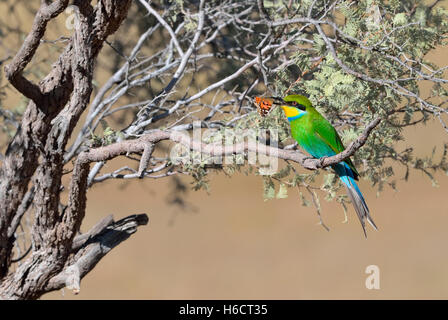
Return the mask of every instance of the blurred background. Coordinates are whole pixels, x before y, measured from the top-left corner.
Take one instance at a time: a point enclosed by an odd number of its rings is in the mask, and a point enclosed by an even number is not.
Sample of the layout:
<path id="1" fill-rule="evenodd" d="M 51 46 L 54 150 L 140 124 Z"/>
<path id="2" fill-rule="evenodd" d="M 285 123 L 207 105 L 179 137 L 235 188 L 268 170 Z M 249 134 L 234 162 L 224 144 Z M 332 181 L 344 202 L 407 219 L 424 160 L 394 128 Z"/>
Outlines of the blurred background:
<path id="1" fill-rule="evenodd" d="M 81 230 L 86 231 L 106 215 L 113 214 L 116 220 L 134 213 L 147 213 L 151 219 L 149 225 L 141 228 L 128 240 L 110 252 L 82 282 L 80 294 L 75 296 L 68 290 L 46 294 L 42 299 L 448 299 L 448 253 L 444 246 L 448 240 L 448 176 L 436 175 L 439 185 L 433 188 L 430 180 L 420 172 L 412 171 L 408 182 L 399 179 L 401 171 L 397 168 L 397 192 L 388 187 L 380 194 L 365 181 L 359 183 L 379 230 L 368 229 L 368 239 L 364 238 L 361 227 L 350 205 L 348 216 L 348 222 L 344 223 L 344 212 L 338 203 L 321 201 L 323 220 L 331 228 L 328 233 L 320 224 L 314 208 L 301 206 L 298 194 L 291 190 L 287 199 L 264 201 L 261 176 L 237 174 L 230 178 L 222 174 L 211 173 L 211 192 L 184 190 L 185 205 L 180 206 L 173 201 L 173 179 L 119 181 L 113 180 L 96 185 L 89 191 L 87 213 Z M 16 52 L 24 38 L 10 31 L 15 28 L 29 31 L 34 11 L 33 6 L 39 5 L 39 1 L 15 1 L 14 11 L 9 10 L 11 1 L 1 1 L 1 33 L 0 60 Z M 406 128 L 405 141 L 399 142 L 403 147 L 412 145 L 417 155 L 429 155 L 433 145 L 441 146 L 448 140 L 439 123 L 430 123 L 425 126 Z M 112 52 L 110 47 L 105 47 L 99 58 L 96 80 L 100 83 L 108 78 Z M 365 285 L 366 276 L 365 270 L 368 265 L 377 265 L 380 270 L 380 290 L 368 290 Z M 448 49 L 444 47 L 433 50 L 430 58 L 440 66 L 448 65 Z M 39 78 L 39 66 L 55 55 L 44 46 L 40 50 L 33 70 Z M 65 17 L 49 26 L 47 39 L 55 39 L 65 32 L 63 26 Z M 16 106 L 22 104 L 21 99 L 15 90 L 7 87 L 4 105 Z M 1 71 L 0 86 L 7 84 Z M 0 141 L 3 146 L 7 138 L 3 132 Z M 191 179 L 182 177 L 188 186 Z M 448 1 L 443 1 L 440 5 L 448 7 Z M 123 29 L 116 34 L 123 36 Z"/>

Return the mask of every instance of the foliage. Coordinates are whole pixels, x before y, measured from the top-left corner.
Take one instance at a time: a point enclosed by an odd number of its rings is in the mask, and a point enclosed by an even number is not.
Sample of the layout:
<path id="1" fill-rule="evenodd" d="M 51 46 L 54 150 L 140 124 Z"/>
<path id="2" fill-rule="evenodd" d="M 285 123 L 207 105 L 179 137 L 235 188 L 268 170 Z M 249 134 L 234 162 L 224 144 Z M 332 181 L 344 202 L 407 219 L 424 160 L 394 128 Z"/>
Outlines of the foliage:
<path id="1" fill-rule="evenodd" d="M 354 160 L 363 178 L 377 186 L 379 193 L 387 184 L 395 190 L 396 182 L 395 163 L 405 167 L 403 178 L 408 179 L 410 169 L 423 171 L 436 186 L 433 173 L 440 170 L 448 173 L 445 144 L 441 154 L 434 151 L 430 156 L 422 158 L 413 155 L 412 147 L 401 150 L 397 147 L 397 141 L 403 140 L 403 127 L 425 124 L 431 119 L 438 118 L 445 127 L 439 113 L 447 109 L 438 110 L 447 100 L 445 72 L 425 57 L 430 51 L 445 44 L 448 27 L 448 11 L 439 7 L 431 8 L 420 1 L 366 1 L 340 1 L 326 17 L 335 24 L 334 30 L 337 36 L 328 35 L 336 41 L 337 57 L 351 70 L 379 80 L 375 82 L 360 78 L 344 70 L 329 50 L 322 36 L 310 28 L 307 36 L 294 42 L 299 49 L 292 56 L 292 64 L 300 68 L 299 72 L 288 65 L 272 75 L 274 82 L 273 92 L 282 97 L 287 92 L 303 92 L 338 130 L 346 146 L 360 135 L 364 127 L 376 116 L 380 115 L 386 119 L 375 129 L 365 146 L 355 154 Z M 292 18 L 306 16 L 311 8 L 317 18 L 329 7 L 326 1 L 302 1 L 295 4 L 296 13 Z M 322 184 L 318 188 L 325 192 L 327 200 L 337 199 L 337 190 L 341 185 L 332 173 L 326 173 Z M 279 19 L 285 15 L 284 4 L 274 1 L 265 6 L 271 16 Z M 430 75 L 426 79 L 433 80 L 433 91 L 423 98 L 422 81 L 424 76 L 415 74 L 416 70 Z M 265 179 L 265 198 L 274 198 L 272 179 Z M 268 119 L 269 125 L 283 131 L 286 126 L 278 124 L 278 113 Z M 441 103 L 436 107 L 426 105 L 409 94 L 401 94 L 406 90 L 431 103 Z M 316 174 L 307 172 L 298 181 L 306 181 Z M 312 69 L 312 76 L 301 78 L 299 74 Z M 286 184 L 283 175 L 279 187 L 286 185 L 294 186 L 290 181 Z M 312 67 L 319 58 L 323 58 L 317 67 Z M 290 85 L 296 77 L 300 80 Z M 291 171 L 289 176 L 298 174 Z"/>

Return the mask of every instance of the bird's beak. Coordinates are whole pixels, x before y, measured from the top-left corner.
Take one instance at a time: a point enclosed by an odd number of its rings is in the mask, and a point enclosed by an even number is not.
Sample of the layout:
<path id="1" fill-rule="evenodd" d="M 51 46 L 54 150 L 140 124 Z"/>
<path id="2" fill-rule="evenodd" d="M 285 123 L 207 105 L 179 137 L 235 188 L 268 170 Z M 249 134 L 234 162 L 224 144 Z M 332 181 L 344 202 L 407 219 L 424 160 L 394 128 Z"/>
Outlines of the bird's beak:
<path id="1" fill-rule="evenodd" d="M 282 98 L 276 97 L 267 97 L 271 99 L 272 99 L 274 105 L 279 105 L 284 104 L 284 102 Z"/>

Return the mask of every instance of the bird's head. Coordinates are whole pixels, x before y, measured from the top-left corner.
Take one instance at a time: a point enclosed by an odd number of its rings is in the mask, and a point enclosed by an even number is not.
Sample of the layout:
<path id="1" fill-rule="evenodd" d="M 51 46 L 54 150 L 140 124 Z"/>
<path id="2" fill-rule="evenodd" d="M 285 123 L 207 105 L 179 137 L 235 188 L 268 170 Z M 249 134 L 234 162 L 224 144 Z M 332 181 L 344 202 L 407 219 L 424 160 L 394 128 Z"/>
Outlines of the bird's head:
<path id="1" fill-rule="evenodd" d="M 301 95 L 293 94 L 294 95 L 289 95 L 283 98 L 284 103 L 280 104 L 285 114 L 289 121 L 295 120 L 299 118 L 312 108 L 312 104 L 306 97 Z"/>

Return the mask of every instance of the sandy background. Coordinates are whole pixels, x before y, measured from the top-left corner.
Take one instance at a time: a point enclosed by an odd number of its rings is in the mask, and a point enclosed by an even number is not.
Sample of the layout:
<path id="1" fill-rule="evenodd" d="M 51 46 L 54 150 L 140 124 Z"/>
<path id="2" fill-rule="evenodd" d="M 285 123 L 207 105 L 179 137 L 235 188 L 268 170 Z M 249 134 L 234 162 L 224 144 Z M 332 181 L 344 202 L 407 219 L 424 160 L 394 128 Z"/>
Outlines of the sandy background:
<path id="1" fill-rule="evenodd" d="M 332 231 L 327 232 L 319 224 L 314 209 L 302 207 L 296 193 L 291 190 L 289 199 L 263 201 L 261 177 L 237 175 L 230 179 L 221 174 L 211 176 L 211 193 L 189 191 L 187 199 L 191 207 L 187 211 L 167 203 L 172 184 L 169 179 L 152 181 L 109 181 L 96 186 L 88 192 L 87 216 L 81 229 L 85 231 L 106 215 L 113 213 L 116 219 L 135 213 L 147 212 L 150 217 L 150 224 L 142 228 L 130 239 L 108 254 L 82 282 L 81 293 L 77 296 L 66 290 L 45 295 L 43 299 L 333 299 L 448 298 L 448 253 L 446 249 L 448 222 L 448 177 L 438 174 L 439 187 L 433 188 L 430 181 L 419 172 L 412 172 L 409 182 L 399 181 L 397 193 L 388 187 L 378 198 L 375 190 L 363 180 L 360 184 L 374 219 L 380 230 L 376 232 L 369 228 L 366 241 L 352 207 L 349 211 L 349 222 L 344 224 L 343 209 L 335 203 L 322 202 L 323 218 Z M 418 155 L 430 154 L 433 145 L 441 146 L 448 139 L 437 122 L 405 130 L 406 141 L 399 143 L 403 147 L 413 145 Z M 365 268 L 371 264 L 379 266 L 381 274 L 380 290 L 367 290 L 365 286 Z M 439 65 L 447 65 L 448 48 L 438 48 L 432 55 Z M 13 104 L 19 100 L 13 91 L 9 89 L 7 102 Z M 20 38 L 10 41 L 12 50 Z M 15 19 L 3 14 L 0 19 Z M 55 36 L 59 30 L 50 28 Z M 5 85 L 3 73 L 0 84 Z"/>

